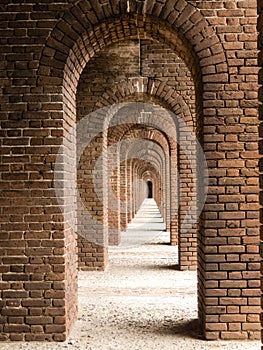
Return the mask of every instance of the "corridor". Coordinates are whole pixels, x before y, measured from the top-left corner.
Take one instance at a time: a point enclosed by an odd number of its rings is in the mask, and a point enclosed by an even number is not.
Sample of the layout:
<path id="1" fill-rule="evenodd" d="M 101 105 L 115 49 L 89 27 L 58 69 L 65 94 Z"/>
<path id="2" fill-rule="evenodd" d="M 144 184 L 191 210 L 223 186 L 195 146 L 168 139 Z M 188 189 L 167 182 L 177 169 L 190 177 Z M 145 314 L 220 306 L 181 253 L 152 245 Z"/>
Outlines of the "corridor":
<path id="1" fill-rule="evenodd" d="M 0 91 L 0 333 L 1 350 L 9 347 L 34 348 L 124 349 L 128 347 L 136 349 L 187 349 L 231 348 L 229 344 L 201 342 L 193 320 L 199 319 L 203 340 L 250 341 L 241 347 L 253 349 L 253 341 L 261 338 L 262 321 L 262 274 L 260 248 L 262 243 L 263 173 L 263 107 L 263 1 L 249 0 L 214 1 L 170 0 L 2 0 L 0 7 L 1 38 Z M 42 345 L 23 343 L 43 341 Z"/>

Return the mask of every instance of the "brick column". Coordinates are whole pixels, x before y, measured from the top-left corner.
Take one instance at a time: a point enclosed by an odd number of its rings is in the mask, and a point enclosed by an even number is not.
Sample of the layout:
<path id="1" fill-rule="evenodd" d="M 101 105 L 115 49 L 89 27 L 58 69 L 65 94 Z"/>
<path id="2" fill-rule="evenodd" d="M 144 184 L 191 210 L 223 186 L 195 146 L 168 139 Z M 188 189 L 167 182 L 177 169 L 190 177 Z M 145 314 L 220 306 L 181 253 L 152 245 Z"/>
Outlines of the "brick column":
<path id="1" fill-rule="evenodd" d="M 71 197 L 75 195 L 72 185 L 75 181 L 75 167 L 74 158 L 75 140 L 61 136 L 66 133 L 62 126 L 61 114 L 57 112 L 57 118 L 49 119 L 49 113 L 43 110 L 48 108 L 44 102 L 41 112 L 30 112 L 30 103 L 24 114 L 9 112 L 1 115 L 1 210 L 2 214 L 0 240 L 1 245 L 0 252 L 1 258 L 0 307 L 1 311 L 0 340 L 27 341 L 64 341 L 71 326 L 77 318 L 77 281 L 76 238 L 74 230 L 74 202 Z M 54 171 L 55 167 L 57 171 L 56 193 L 55 188 Z M 63 150 L 57 159 L 57 153 L 63 143 Z M 45 101 L 45 95 L 38 99 Z M 13 120 L 14 115 L 21 118 Z M 43 122 L 38 121 L 45 116 Z M 32 100 L 36 97 L 31 95 Z"/>
<path id="2" fill-rule="evenodd" d="M 183 125 L 180 130 L 179 162 L 180 166 L 179 170 L 180 174 L 179 208 L 179 265 L 181 270 L 192 269 L 196 269 L 197 265 L 197 241 L 196 206 L 196 151 L 195 142 L 189 134 L 188 129 L 187 131 Z"/>
<path id="3" fill-rule="evenodd" d="M 125 231 L 127 228 L 127 166 L 126 161 L 122 161 L 120 165 L 120 196 L 121 206 L 120 221 L 121 231 Z"/>
<path id="4" fill-rule="evenodd" d="M 178 243 L 178 229 L 179 231 L 178 222 L 178 197 L 179 193 L 178 188 L 178 174 L 177 163 L 178 165 L 177 158 L 177 145 L 171 145 L 171 150 L 170 163 L 171 165 L 170 174 L 171 202 L 171 220 L 170 227 L 171 245 L 177 245 Z"/>
<path id="5" fill-rule="evenodd" d="M 165 183 L 166 203 L 166 230 L 167 232 L 171 232 L 171 166 L 170 155 L 166 153 L 165 154 Z"/>
<path id="6" fill-rule="evenodd" d="M 263 132 L 262 134 L 263 126 L 262 122 L 263 118 L 263 86 L 262 88 L 263 82 L 263 3 L 260 1 L 258 1 L 258 11 L 259 15 L 258 19 L 258 23 L 259 39 L 258 38 L 260 52 L 259 55 L 259 65 L 260 69 L 259 76 L 259 81 L 260 85 L 259 92 L 259 99 L 260 103 L 259 112 L 260 123 L 259 132 L 260 141 L 259 146 L 260 159 L 259 163 L 260 175 L 260 192 L 259 196 L 260 204 L 260 211 L 261 225 L 260 229 L 261 233 L 261 259 L 263 258 L 263 234 L 262 236 L 263 228 L 263 170 L 262 172 L 263 166 Z M 261 304 L 262 306 L 263 290 L 263 285 L 261 282 Z M 261 328 L 263 328 L 263 315 L 261 311 Z M 261 278 L 262 278 L 263 264 L 261 260 Z M 262 333 L 261 339 L 263 342 L 263 334 L 261 329 L 261 335 Z M 262 348 L 263 350 L 263 345 Z"/>
<path id="7" fill-rule="evenodd" d="M 108 223 L 109 245 L 118 245 L 120 242 L 120 171 L 119 148 L 118 143 L 110 146 L 107 153 L 108 157 L 108 179 L 109 183 L 108 184 L 109 188 L 108 209 Z"/>
<path id="8" fill-rule="evenodd" d="M 88 124 L 91 135 L 91 140 L 81 153 L 81 157 L 79 161 L 77 182 L 79 194 L 78 207 L 78 230 L 79 236 L 78 240 L 79 256 L 79 268 L 86 270 L 104 270 L 107 265 L 108 226 L 107 193 L 107 160 L 106 156 L 107 138 L 101 133 L 96 133 L 96 129 L 93 134 L 90 126 Z M 82 132 L 84 141 L 88 134 L 83 125 L 83 130 L 79 130 L 77 137 L 78 142 L 81 146 L 83 143 L 80 133 Z M 91 116 L 89 123 L 92 125 L 93 116 Z"/>
<path id="9" fill-rule="evenodd" d="M 132 160 L 128 160 L 127 163 L 127 223 L 129 223 L 133 217 L 133 211 L 132 207 L 133 203 L 132 182 L 132 164 L 133 164 Z"/>

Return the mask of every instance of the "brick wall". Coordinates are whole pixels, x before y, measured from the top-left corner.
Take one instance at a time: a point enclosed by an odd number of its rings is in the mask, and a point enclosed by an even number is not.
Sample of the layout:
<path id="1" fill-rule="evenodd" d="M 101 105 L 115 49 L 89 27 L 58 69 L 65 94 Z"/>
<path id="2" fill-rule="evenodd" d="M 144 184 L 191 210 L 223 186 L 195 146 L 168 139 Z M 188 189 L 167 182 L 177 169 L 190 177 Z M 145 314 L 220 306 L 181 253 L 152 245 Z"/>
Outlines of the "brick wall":
<path id="1" fill-rule="evenodd" d="M 259 57 L 258 61 L 260 69 L 259 74 L 259 85 L 260 83 L 259 92 L 259 104 L 260 102 L 259 111 L 259 118 L 260 122 L 259 129 L 259 150 L 260 156 L 259 154 L 260 160 L 259 159 L 260 179 L 260 187 L 261 189 L 259 195 L 261 225 L 260 229 L 262 233 L 262 222 L 263 224 L 262 215 L 262 207 L 263 203 L 262 198 L 262 190 L 263 186 L 262 175 L 262 153 L 263 155 L 262 149 L 263 151 L 262 142 L 262 118 L 263 114 L 262 105 L 263 100 L 262 87 L 263 81 L 262 77 L 263 57 L 263 5 L 259 0 L 258 2 L 258 12 L 259 16 L 258 18 L 258 22 L 259 40 L 258 38 L 259 47 L 258 47 L 260 51 L 259 53 Z M 260 241 L 261 249 L 261 259 L 262 257 L 262 234 L 261 237 L 261 243 Z M 263 321 L 262 314 L 261 312 L 261 325 L 263 325 Z M 261 286 L 261 300 L 262 298 L 262 291 L 263 289 L 261 284 Z M 262 270 L 262 260 L 261 262 L 261 272 Z"/>

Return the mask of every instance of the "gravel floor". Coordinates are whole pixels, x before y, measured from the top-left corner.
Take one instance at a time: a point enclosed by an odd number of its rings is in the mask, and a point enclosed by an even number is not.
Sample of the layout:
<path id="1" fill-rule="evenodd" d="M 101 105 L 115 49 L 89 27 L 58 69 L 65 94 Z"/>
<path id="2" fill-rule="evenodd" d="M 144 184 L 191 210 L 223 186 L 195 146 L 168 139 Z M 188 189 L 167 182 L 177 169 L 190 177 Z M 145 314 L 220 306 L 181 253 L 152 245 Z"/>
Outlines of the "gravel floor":
<path id="1" fill-rule="evenodd" d="M 203 341 L 200 337 L 197 320 L 196 272 L 190 271 L 177 271 L 177 250 L 166 243 L 169 237 L 163 232 L 156 236 L 156 232 L 150 242 L 149 235 L 144 243 L 136 246 L 125 244 L 120 247 L 110 248 L 110 265 L 106 272 L 79 272 L 79 317 L 66 343 L 0 343 L 0 350 L 10 349 L 14 350 L 23 349 L 27 350 L 46 349 L 117 350 L 182 350 L 224 349 L 229 350 L 260 350 L 260 342 L 251 341 L 245 342 L 211 342 Z M 130 231 L 129 242 L 131 237 Z"/>

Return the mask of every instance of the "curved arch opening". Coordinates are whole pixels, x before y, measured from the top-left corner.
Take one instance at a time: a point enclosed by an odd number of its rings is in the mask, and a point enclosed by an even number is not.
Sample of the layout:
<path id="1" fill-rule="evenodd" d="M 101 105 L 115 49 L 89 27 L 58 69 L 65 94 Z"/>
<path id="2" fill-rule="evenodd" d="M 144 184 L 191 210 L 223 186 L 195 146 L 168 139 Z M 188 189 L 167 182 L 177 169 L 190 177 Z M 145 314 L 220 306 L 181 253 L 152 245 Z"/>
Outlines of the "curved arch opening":
<path id="1" fill-rule="evenodd" d="M 195 149 L 190 147 L 186 129 L 190 127 L 193 133 L 196 127 L 195 101 L 195 91 L 192 76 L 183 62 L 170 48 L 152 41 L 142 39 L 126 41 L 105 47 L 87 63 L 79 79 L 77 97 L 77 119 L 81 120 L 95 111 L 96 117 L 91 117 L 88 121 L 88 129 L 83 128 L 80 132 L 95 134 L 97 136 L 92 139 L 92 147 L 85 149 L 79 173 L 85 180 L 78 179 L 78 186 L 82 180 L 81 195 L 97 222 L 91 224 L 86 215 L 78 214 L 78 231 L 89 232 L 88 239 L 80 235 L 78 242 L 79 250 L 79 265 L 81 269 L 105 269 L 108 258 L 107 241 L 112 245 L 118 245 L 121 240 L 120 232 L 122 227 L 127 228 L 136 218 L 136 214 L 147 194 L 141 182 L 143 173 L 153 167 L 153 173 L 157 171 L 156 178 L 153 183 L 154 197 L 164 221 L 164 228 L 171 232 L 170 242 L 175 245 L 179 242 L 179 265 L 182 269 L 195 268 L 197 263 L 197 235 L 195 226 L 189 236 L 189 228 L 183 231 L 189 205 L 196 195 L 195 180 L 188 171 L 196 160 L 192 157 L 192 164 L 188 161 L 189 154 L 195 155 Z M 176 71 L 168 74 L 168 78 L 175 80 L 184 72 L 184 77 L 188 82 L 189 96 L 184 94 L 185 90 L 179 91 L 183 84 L 171 89 L 165 76 L 145 78 L 148 69 L 156 74 L 154 64 L 151 68 L 149 55 L 154 45 L 166 56 L 173 60 Z M 135 146 L 130 143 L 136 132 L 134 125 L 142 125 L 149 138 L 156 141 L 157 133 L 146 128 L 159 129 L 164 134 L 167 144 L 162 146 L 162 155 L 158 151 L 143 145 Z M 124 57 L 129 48 L 135 51 L 134 60 L 131 56 L 129 65 L 122 65 L 123 71 L 116 71 L 114 64 L 105 66 L 105 59 L 121 48 L 124 48 Z M 122 156 L 118 143 L 122 140 L 121 134 L 126 135 L 126 143 L 127 157 L 123 159 L 124 165 L 117 158 Z M 181 184 L 192 184 L 190 195 L 177 185 L 177 168 L 181 165 Z M 156 98 L 176 113 L 176 118 L 161 106 L 152 107 Z M 90 188 L 93 179 L 89 173 L 93 175 L 95 165 L 96 171 L 96 181 L 99 185 Z M 141 57 L 144 53 L 146 66 L 142 67 Z M 178 212 L 177 205 L 181 200 L 181 216 Z M 112 145 L 104 156 L 103 149 L 109 147 L 109 141 Z M 96 108 L 106 106 L 102 112 L 97 113 Z M 145 97 L 150 99 L 150 107 L 144 102 Z M 123 101 L 124 107 L 120 108 L 115 104 Z M 89 259 L 90 250 L 97 252 Z M 132 102 L 138 103 L 134 111 Z M 176 144 L 182 140 L 180 149 Z M 125 201 L 124 205 L 120 200 L 121 196 Z M 137 106 L 144 103 L 144 108 Z M 187 255 L 182 245 L 185 244 Z M 91 225 L 95 231 L 90 230 Z M 90 233 L 93 239 L 89 239 Z M 185 234 L 186 240 L 182 239 Z M 136 135 L 140 138 L 144 136 Z"/>
<path id="2" fill-rule="evenodd" d="M 188 119 L 187 125 L 193 128 L 199 139 L 202 139 L 202 115 L 203 111 L 202 100 L 202 80 L 207 82 L 206 77 L 210 67 L 208 57 L 216 57 L 211 69 L 216 69 L 214 80 L 220 75 L 220 82 L 227 81 L 225 58 L 222 47 L 217 37 L 199 12 L 191 5 L 183 1 L 185 5 L 183 12 L 191 10 L 194 15 L 193 20 L 199 23 L 198 30 L 206 29 L 211 35 L 208 40 L 199 41 L 200 37 L 189 35 L 194 28 L 184 28 L 176 22 L 165 24 L 161 18 L 155 19 L 149 13 L 144 15 L 131 13 L 111 19 L 101 20 L 101 26 L 94 22 L 91 30 L 84 30 L 75 41 L 67 34 L 71 47 L 66 58 L 63 76 L 54 74 L 54 79 L 62 79 L 63 90 L 64 114 L 67 126 L 74 124 L 76 115 L 75 94 L 80 81 L 80 77 L 84 71 L 87 64 L 98 53 L 102 51 L 104 47 L 115 42 L 131 40 L 153 40 L 167 45 L 171 49 L 177 52 L 178 56 L 186 62 L 186 66 L 190 68 L 195 90 L 195 113 L 194 118 L 183 98 L 176 99 L 176 92 L 166 83 L 158 81 L 155 76 L 148 78 L 138 74 L 116 88 L 109 89 L 106 94 L 96 101 L 96 108 L 112 103 L 123 100 L 129 96 L 138 101 L 144 101 L 145 96 L 153 96 L 169 106 L 173 112 L 180 117 Z M 179 123 L 177 127 L 179 136 L 189 147 L 185 153 L 180 147 L 173 149 L 174 162 L 179 161 L 180 167 L 186 170 L 182 177 L 183 189 L 178 197 L 185 202 L 186 206 L 181 206 L 181 213 L 176 212 L 177 220 L 169 222 L 171 230 L 182 224 L 185 218 L 185 210 L 191 201 L 196 199 L 196 191 L 189 177 L 192 177 L 186 154 L 194 152 L 190 140 L 185 137 L 186 129 Z M 185 250 L 187 254 L 179 257 L 181 269 L 196 268 L 197 260 L 196 256 L 197 248 L 197 232 L 196 227 L 190 234 L 185 230 L 180 232 L 180 237 L 185 236 Z M 120 198 L 123 194 L 128 200 L 133 186 L 129 179 L 127 169 L 123 169 L 120 163 L 120 169 L 117 173 L 125 172 L 126 186 L 130 188 L 130 193 L 121 193 L 121 185 L 118 189 Z M 93 208 L 103 215 L 103 220 L 108 221 L 108 212 L 100 205 Z M 204 295 L 199 291 L 200 313 L 202 318 L 204 307 Z M 103 148 L 107 147 L 107 138 L 103 131 L 99 136 Z M 100 171 L 104 175 L 103 168 L 107 162 L 102 156 Z M 51 36 L 50 47 L 56 46 L 58 41 Z M 107 260 L 107 250 L 97 251 Z M 176 171 L 171 177 L 176 184 L 177 177 Z M 103 239 L 107 241 L 107 232 L 102 232 Z M 172 200 L 166 197 L 171 203 L 165 203 L 172 206 Z M 101 180 L 107 182 L 107 176 Z M 77 114 L 81 111 L 78 105 Z M 47 53 L 43 51 L 44 59 Z M 211 50 L 214 45 L 216 50 Z M 65 144 L 66 148 L 71 146 Z M 199 279 L 203 278 L 201 273 Z M 86 14 L 82 17 L 86 19 Z M 96 27 L 96 32 L 92 29 Z M 100 191 L 104 191 L 104 186 Z M 56 61 L 55 57 L 51 58 Z"/>

